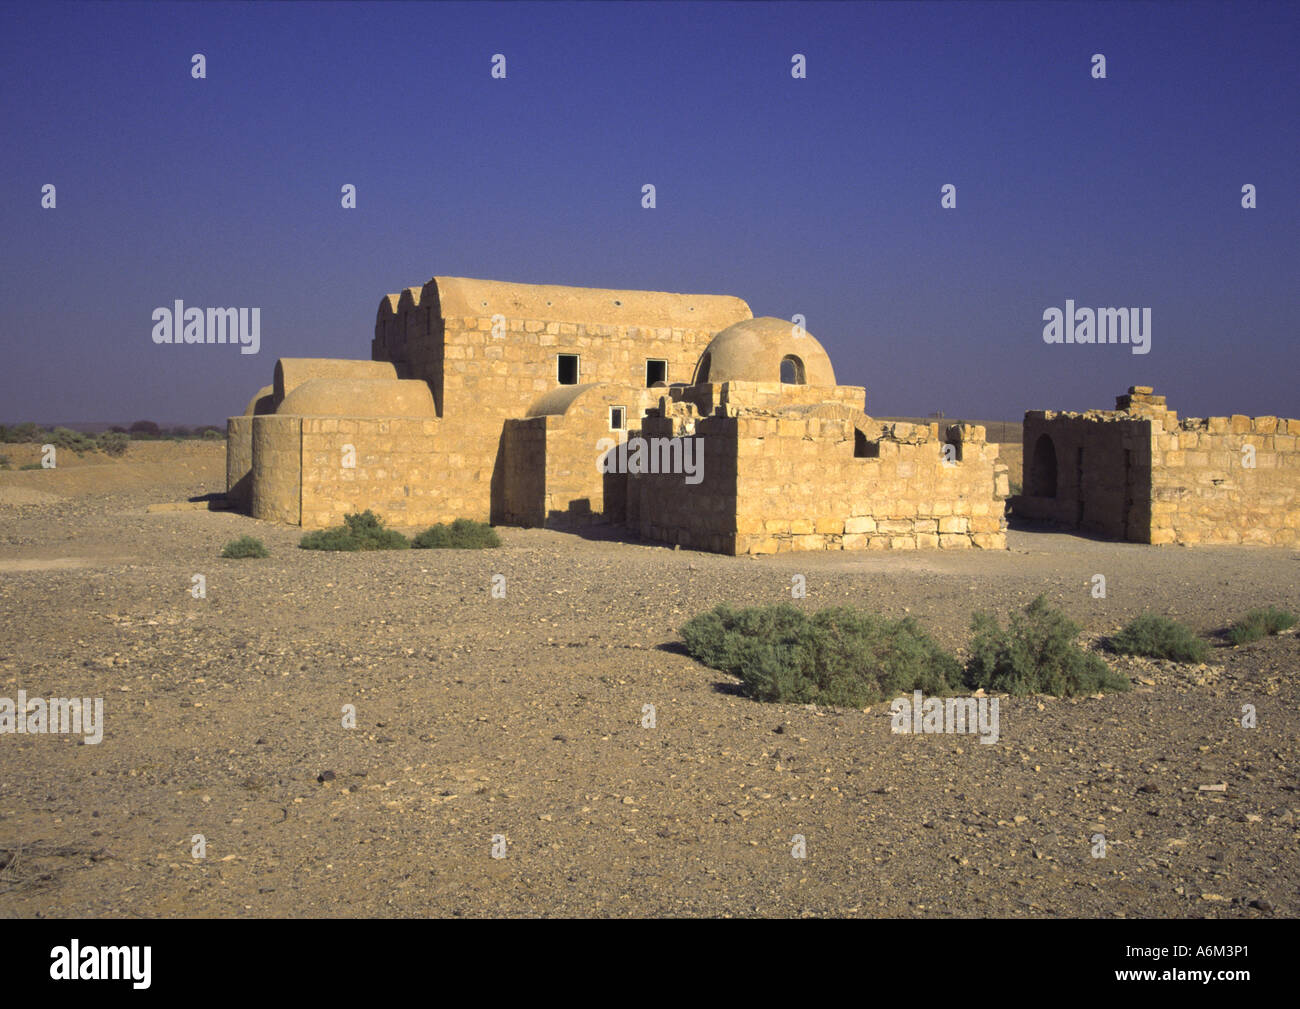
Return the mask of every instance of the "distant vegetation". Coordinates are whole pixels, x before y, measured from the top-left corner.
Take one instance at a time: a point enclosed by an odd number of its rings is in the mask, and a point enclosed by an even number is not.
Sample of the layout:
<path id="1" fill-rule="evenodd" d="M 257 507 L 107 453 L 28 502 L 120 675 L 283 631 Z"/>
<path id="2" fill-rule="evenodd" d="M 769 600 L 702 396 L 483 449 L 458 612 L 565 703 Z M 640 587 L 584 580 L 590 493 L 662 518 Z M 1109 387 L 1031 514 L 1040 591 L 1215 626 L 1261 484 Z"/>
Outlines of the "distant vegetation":
<path id="1" fill-rule="evenodd" d="M 54 444 L 58 448 L 79 452 L 101 451 L 113 456 L 120 456 L 125 453 L 131 441 L 188 440 L 200 439 L 207 440 L 225 438 L 225 429 L 210 425 L 193 428 L 182 426 L 163 428 L 154 422 L 143 420 L 131 424 L 129 428 L 114 426 L 108 430 L 97 434 L 90 434 L 65 427 L 55 427 L 52 431 L 32 422 L 13 425 L 0 425 L 0 443 Z"/>
<path id="2" fill-rule="evenodd" d="M 1112 651 L 1122 654 L 1145 656 L 1183 662 L 1205 662 L 1209 653 L 1209 645 L 1197 636 L 1183 624 L 1155 614 L 1143 614 L 1133 620 L 1107 642 Z"/>
<path id="3" fill-rule="evenodd" d="M 1259 640 L 1266 636 L 1274 635 L 1295 625 L 1298 618 L 1290 612 L 1273 607 L 1251 611 L 1229 629 L 1226 636 L 1229 642 L 1234 645 L 1240 645 Z"/>
<path id="4" fill-rule="evenodd" d="M 264 558 L 269 557 L 269 551 L 259 539 L 246 535 L 226 543 L 221 552 L 221 557 L 231 559 Z"/>
<path id="5" fill-rule="evenodd" d="M 411 545 L 418 549 L 454 548 L 459 549 L 473 549 L 496 548 L 502 545 L 499 536 L 489 524 L 458 517 L 451 525 L 437 524 L 418 534 L 412 541 Z"/>
<path id="6" fill-rule="evenodd" d="M 365 512 L 345 515 L 343 526 L 311 532 L 303 536 L 299 544 L 301 549 L 331 551 L 358 551 L 408 549 L 411 543 L 399 532 L 384 528 L 382 520 L 368 508 Z"/>

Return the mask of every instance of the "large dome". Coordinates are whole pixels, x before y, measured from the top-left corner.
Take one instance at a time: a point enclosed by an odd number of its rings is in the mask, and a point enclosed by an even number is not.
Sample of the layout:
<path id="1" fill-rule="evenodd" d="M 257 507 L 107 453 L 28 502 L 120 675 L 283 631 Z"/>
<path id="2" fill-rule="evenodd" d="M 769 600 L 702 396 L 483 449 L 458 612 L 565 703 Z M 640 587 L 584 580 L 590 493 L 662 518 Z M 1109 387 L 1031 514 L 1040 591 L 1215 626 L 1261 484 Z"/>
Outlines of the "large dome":
<path id="1" fill-rule="evenodd" d="M 693 384 L 735 381 L 756 382 L 781 382 L 784 362 L 786 382 L 816 386 L 833 386 L 837 384 L 829 357 L 819 342 L 805 330 L 798 329 L 788 320 L 769 317 L 762 317 L 736 323 L 719 332 L 708 345 L 697 365 Z"/>

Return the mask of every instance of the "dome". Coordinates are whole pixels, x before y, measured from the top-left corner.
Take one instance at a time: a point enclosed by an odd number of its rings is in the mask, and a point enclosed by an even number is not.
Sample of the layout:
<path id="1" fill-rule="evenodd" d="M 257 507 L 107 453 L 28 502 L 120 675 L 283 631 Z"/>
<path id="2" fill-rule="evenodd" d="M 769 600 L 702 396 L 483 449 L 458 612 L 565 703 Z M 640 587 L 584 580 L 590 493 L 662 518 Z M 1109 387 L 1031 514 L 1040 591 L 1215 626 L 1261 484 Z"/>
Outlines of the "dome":
<path id="1" fill-rule="evenodd" d="M 337 379 L 397 379 L 396 367 L 389 362 L 342 359 L 300 358 L 281 358 L 276 362 L 273 378 L 274 395 L 277 403 L 281 403 L 299 385 L 313 379 L 324 378 Z"/>
<path id="2" fill-rule="evenodd" d="M 370 378 L 314 378 L 303 382 L 285 397 L 277 412 L 282 415 L 339 417 L 408 418 L 435 419 L 437 415 L 433 399 L 427 384 L 419 380 L 376 379 Z"/>
<path id="3" fill-rule="evenodd" d="M 630 410 L 639 411 L 630 415 L 638 417 L 647 405 L 658 402 L 661 393 L 657 390 L 640 389 L 616 383 L 589 383 L 571 386 L 562 386 L 541 395 L 532 403 L 524 414 L 525 418 L 544 416 L 570 416 L 585 412 L 604 413 L 606 405 L 621 405 Z"/>
<path id="4" fill-rule="evenodd" d="M 719 332 L 708 345 L 697 365 L 693 384 L 735 382 L 780 382 L 786 361 L 786 382 L 815 386 L 833 386 L 837 384 L 829 357 L 817 339 L 805 330 L 799 330 L 788 320 L 768 316 L 736 323 Z"/>

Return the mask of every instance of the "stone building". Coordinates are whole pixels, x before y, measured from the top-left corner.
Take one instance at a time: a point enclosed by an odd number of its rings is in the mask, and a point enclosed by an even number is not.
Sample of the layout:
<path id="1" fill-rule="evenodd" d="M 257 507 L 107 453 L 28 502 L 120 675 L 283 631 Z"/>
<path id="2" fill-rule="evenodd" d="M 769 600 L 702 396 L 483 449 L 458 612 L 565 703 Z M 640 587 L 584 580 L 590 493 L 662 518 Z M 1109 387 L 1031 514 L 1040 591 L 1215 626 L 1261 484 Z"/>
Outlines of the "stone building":
<path id="1" fill-rule="evenodd" d="M 837 385 L 830 359 L 815 337 L 781 319 L 754 319 L 745 301 L 732 297 L 571 288 L 438 277 L 380 301 L 370 361 L 283 359 L 241 416 L 228 419 L 228 497 L 257 517 L 317 528 L 338 524 L 346 513 L 372 508 L 394 526 L 417 526 L 464 517 L 504 524 L 562 526 L 599 522 L 624 523 L 645 538 L 731 554 L 821 549 L 1003 548 L 1007 474 L 980 426 L 882 424 L 864 414 L 864 388 Z"/>
<path id="2" fill-rule="evenodd" d="M 1135 386 L 1117 400 L 1116 409 L 1070 413 L 1027 411 L 1023 431 L 1023 493 L 1011 501 L 1016 515 L 1092 532 L 1105 537 L 1152 544 L 1243 543 L 1293 545 L 1300 541 L 1300 420 L 1241 416 L 1180 419 L 1150 387 Z"/>

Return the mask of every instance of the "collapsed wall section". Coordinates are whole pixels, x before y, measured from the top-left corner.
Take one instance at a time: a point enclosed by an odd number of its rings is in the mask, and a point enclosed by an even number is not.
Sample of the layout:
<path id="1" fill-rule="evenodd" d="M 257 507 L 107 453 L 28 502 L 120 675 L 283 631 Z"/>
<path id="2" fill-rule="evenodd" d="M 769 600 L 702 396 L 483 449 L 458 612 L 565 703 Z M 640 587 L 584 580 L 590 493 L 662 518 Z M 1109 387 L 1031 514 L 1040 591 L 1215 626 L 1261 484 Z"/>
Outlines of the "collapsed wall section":
<path id="1" fill-rule="evenodd" d="M 1248 543 L 1285 546 L 1300 542 L 1300 420 L 1243 416 L 1180 419 L 1149 386 L 1134 386 L 1117 399 L 1116 410 L 1079 413 L 1027 412 L 1024 427 L 1024 493 L 1013 502 L 1017 515 L 1092 531 L 1108 537 L 1155 544 Z"/>
<path id="2" fill-rule="evenodd" d="M 937 425 L 881 424 L 860 413 L 854 416 L 842 408 L 829 407 L 805 411 L 747 411 L 738 418 L 737 553 L 773 553 L 795 550 L 856 549 L 1005 549 L 1004 500 L 1009 489 L 1005 466 L 997 461 L 998 445 L 986 443 L 983 427 L 964 425 L 950 427 L 947 442 L 940 439 Z"/>

